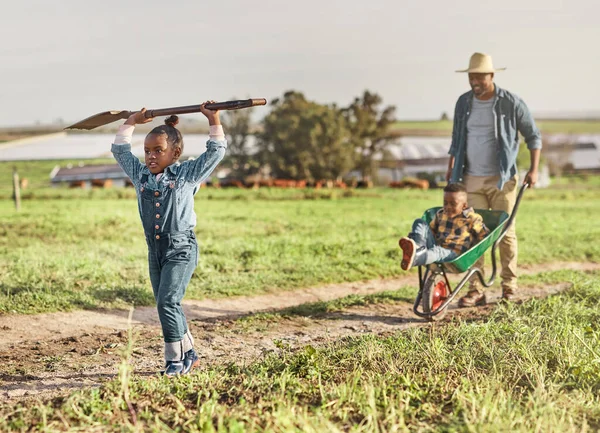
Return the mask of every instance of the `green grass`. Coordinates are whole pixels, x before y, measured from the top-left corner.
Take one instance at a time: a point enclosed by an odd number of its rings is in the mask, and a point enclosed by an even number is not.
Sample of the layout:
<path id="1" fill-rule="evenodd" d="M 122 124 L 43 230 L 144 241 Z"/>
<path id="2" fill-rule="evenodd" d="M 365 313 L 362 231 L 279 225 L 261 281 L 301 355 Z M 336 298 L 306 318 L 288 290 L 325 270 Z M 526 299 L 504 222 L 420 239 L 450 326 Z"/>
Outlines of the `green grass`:
<path id="1" fill-rule="evenodd" d="M 600 133 L 600 120 L 537 120 L 536 124 L 543 133 L 562 133 L 583 134 Z M 426 132 L 443 133 L 451 134 L 453 123 L 451 120 L 439 120 L 435 121 L 399 121 L 394 123 L 392 127 L 393 131 L 403 132 L 407 134 L 414 133 L 420 135 Z"/>
<path id="2" fill-rule="evenodd" d="M 553 188 L 572 189 L 591 188 L 596 188 L 600 186 L 600 176 L 596 175 L 592 175 L 583 173 L 583 174 L 564 176 L 552 179 L 552 184 Z"/>
<path id="3" fill-rule="evenodd" d="M 99 388 L 82 391 L 52 401 L 0 406 L 0 431 L 119 431 L 261 432 L 268 431 L 327 432 L 439 431 L 448 432 L 567 432 L 594 431 L 600 428 L 600 337 L 599 319 L 600 285 L 597 274 L 571 273 L 574 287 L 563 294 L 544 299 L 496 307 L 487 320 L 461 321 L 402 331 L 388 337 L 368 336 L 351 337 L 317 348 L 310 345 L 294 351 L 279 341 L 278 352 L 248 365 L 233 364 L 204 368 L 191 375 L 175 380 L 131 376 L 124 361 L 121 378 Z"/>
<path id="4" fill-rule="evenodd" d="M 453 120 L 435 120 L 433 121 L 397 121 L 391 126 L 392 131 L 397 131 L 409 134 L 413 132 L 417 134 L 421 134 L 425 132 L 446 133 L 449 135 L 452 131 L 453 124 Z"/>
<path id="5" fill-rule="evenodd" d="M 255 294 L 339 282 L 400 276 L 398 238 L 408 233 L 412 223 L 426 209 L 441 202 L 441 191 L 409 191 L 382 189 L 359 192 L 296 190 L 262 190 L 256 191 L 204 189 L 199 192 L 196 201 L 198 224 L 196 231 L 200 242 L 200 261 L 186 294 L 187 299 Z M 45 198 L 24 200 L 22 212 L 16 213 L 10 200 L 0 200 L 0 210 L 4 217 L 0 230 L 0 313 L 33 313 L 74 309 L 153 304 L 147 273 L 146 248 L 133 191 L 124 189 L 109 191 L 73 191 L 58 189 L 60 199 Z M 600 187 L 592 182 L 587 188 L 528 191 L 520 211 L 517 226 L 520 243 L 520 263 L 526 264 L 559 261 L 600 261 L 599 228 L 595 217 L 600 211 Z M 46 190 L 36 190 L 33 194 L 42 194 Z"/>
<path id="6" fill-rule="evenodd" d="M 536 122 L 541 131 L 545 133 L 561 133 L 584 134 L 600 133 L 600 120 L 541 120 Z"/>

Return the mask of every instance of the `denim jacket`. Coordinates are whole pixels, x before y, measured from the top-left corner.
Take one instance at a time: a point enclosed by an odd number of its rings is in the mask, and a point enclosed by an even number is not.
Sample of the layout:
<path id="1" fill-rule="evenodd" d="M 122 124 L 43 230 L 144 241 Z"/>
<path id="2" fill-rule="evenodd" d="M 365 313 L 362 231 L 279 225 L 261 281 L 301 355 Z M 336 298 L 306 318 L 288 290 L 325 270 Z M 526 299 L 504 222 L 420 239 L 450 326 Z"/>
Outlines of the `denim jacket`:
<path id="1" fill-rule="evenodd" d="M 137 193 L 139 211 L 146 236 L 159 239 L 162 233 L 169 233 L 193 230 L 196 224 L 196 215 L 194 211 L 194 197 L 203 181 L 209 176 L 223 158 L 227 144 L 225 140 L 221 141 L 208 140 L 206 152 L 196 159 L 186 161 L 181 163 L 177 162 L 167 167 L 158 181 L 145 165 L 141 163 L 137 157 L 131 154 L 131 144 L 113 144 L 111 149 L 117 162 L 132 181 Z"/>
<path id="2" fill-rule="evenodd" d="M 497 157 L 500 167 L 500 179 L 497 186 L 501 190 L 507 181 L 517 174 L 516 162 L 519 149 L 519 132 L 522 134 L 529 150 L 538 149 L 542 147 L 541 135 L 527 106 L 518 96 L 495 85 L 495 100 L 493 108 L 495 123 L 495 134 L 497 142 Z M 469 91 L 459 97 L 455 109 L 451 148 L 448 153 L 455 158 L 450 181 L 455 182 L 462 182 L 466 161 L 467 123 L 471 111 L 473 92 Z"/>

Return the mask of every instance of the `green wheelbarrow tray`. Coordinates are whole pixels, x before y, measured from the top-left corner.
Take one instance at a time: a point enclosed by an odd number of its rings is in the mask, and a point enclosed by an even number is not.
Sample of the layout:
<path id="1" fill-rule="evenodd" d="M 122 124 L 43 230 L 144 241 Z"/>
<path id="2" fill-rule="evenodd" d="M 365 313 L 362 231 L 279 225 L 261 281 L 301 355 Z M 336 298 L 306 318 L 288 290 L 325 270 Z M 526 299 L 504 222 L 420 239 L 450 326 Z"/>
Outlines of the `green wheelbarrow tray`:
<path id="1" fill-rule="evenodd" d="M 475 212 L 481 215 L 486 226 L 491 231 L 483 240 L 453 260 L 448 262 L 439 263 L 439 265 L 444 267 L 448 271 L 452 273 L 460 273 L 465 272 L 471 268 L 475 263 L 493 244 L 500 236 L 505 225 L 509 219 L 509 215 L 505 212 L 501 211 L 481 210 L 476 209 Z M 435 217 L 435 215 L 442 207 L 434 207 L 426 211 L 422 218 L 429 224 Z"/>
<path id="2" fill-rule="evenodd" d="M 529 185 L 524 183 L 519 191 L 513 210 L 510 216 L 505 212 L 489 210 L 476 210 L 482 217 L 486 226 L 490 229 L 490 233 L 480 242 L 450 262 L 439 262 L 434 264 L 418 267 L 419 283 L 419 291 L 413 307 L 413 312 L 420 317 L 430 320 L 438 320 L 445 314 L 446 309 L 464 285 L 475 275 L 484 287 L 490 287 L 494 282 L 497 272 L 496 255 L 495 251 L 499 243 L 513 223 L 515 217 L 524 192 Z M 492 276 L 486 281 L 482 270 L 474 266 L 478 259 L 483 256 L 491 246 Z M 446 273 L 466 273 L 453 291 Z M 442 207 L 436 207 L 426 210 L 422 218 L 428 223 L 434 219 L 436 212 Z"/>

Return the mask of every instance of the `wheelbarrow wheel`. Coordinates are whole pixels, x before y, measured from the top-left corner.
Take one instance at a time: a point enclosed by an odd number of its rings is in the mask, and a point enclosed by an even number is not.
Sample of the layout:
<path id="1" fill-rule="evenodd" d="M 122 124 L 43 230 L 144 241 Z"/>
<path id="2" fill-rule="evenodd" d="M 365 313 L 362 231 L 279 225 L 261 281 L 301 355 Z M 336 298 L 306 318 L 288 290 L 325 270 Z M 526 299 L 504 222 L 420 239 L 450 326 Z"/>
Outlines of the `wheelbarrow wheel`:
<path id="1" fill-rule="evenodd" d="M 430 313 L 438 309 L 449 296 L 449 289 L 444 278 L 443 278 L 442 274 L 434 273 L 427 278 L 424 284 L 423 290 L 422 303 L 423 312 Z M 437 321 L 443 319 L 447 312 L 447 308 L 445 308 L 434 316 L 430 316 L 426 319 L 430 321 Z"/>

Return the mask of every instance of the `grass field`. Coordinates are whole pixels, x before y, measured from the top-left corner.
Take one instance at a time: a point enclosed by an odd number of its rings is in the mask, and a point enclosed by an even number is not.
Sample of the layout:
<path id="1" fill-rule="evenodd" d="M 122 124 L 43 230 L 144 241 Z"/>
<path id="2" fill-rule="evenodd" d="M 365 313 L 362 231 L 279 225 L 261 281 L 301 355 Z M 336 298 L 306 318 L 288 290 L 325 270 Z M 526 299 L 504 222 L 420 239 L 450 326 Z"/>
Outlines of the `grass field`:
<path id="1" fill-rule="evenodd" d="M 386 337 L 369 335 L 349 338 L 317 348 L 309 346 L 292 351 L 282 341 L 277 352 L 249 365 L 231 364 L 205 368 L 194 374 L 177 380 L 132 376 L 127 363 L 131 348 L 124 350 L 120 377 L 100 388 L 75 393 L 68 397 L 45 403 L 33 401 L 22 405 L 0 407 L 0 430 L 5 431 L 99 431 L 280 432 L 400 432 L 404 431 L 485 432 L 567 432 L 596 431 L 600 426 L 600 336 L 598 304 L 600 300 L 599 273 L 557 272 L 536 278 L 541 281 L 570 279 L 575 284 L 568 292 L 554 297 L 497 307 L 486 320 L 462 321 L 402 331 Z"/>
<path id="2" fill-rule="evenodd" d="M 284 341 L 275 341 L 277 350 L 249 363 L 229 362 L 203 367 L 192 375 L 175 380 L 132 373 L 129 362 L 134 347 L 140 344 L 133 335 L 124 351 L 118 377 L 102 386 L 51 400 L 0 405 L 0 431 L 112 431 L 357 432 L 443 431 L 448 432 L 575 432 L 600 430 L 600 272 L 557 271 L 521 277 L 523 286 L 573 282 L 573 287 L 558 296 L 490 308 L 488 316 L 458 316 L 448 322 L 381 335 L 354 336 L 324 344 L 293 349 Z M 186 299 L 254 294 L 341 282 L 400 275 L 398 240 L 425 209 L 441 204 L 441 191 L 369 190 L 228 190 L 202 189 L 196 198 L 197 232 L 201 245 L 200 262 L 187 292 Z M 25 191 L 21 212 L 14 211 L 8 188 L 0 189 L 0 210 L 4 216 L 0 231 L 0 314 L 43 312 L 153 304 L 147 275 L 146 248 L 132 189 L 80 191 L 48 188 L 43 174 L 51 162 L 19 165 L 34 186 Z M 521 264 L 600 261 L 600 227 L 595 216 L 600 212 L 600 182 L 598 177 L 559 179 L 551 189 L 527 191 L 517 223 Z M 303 316 L 308 328 L 315 315 L 356 306 L 406 302 L 413 298 L 415 291 L 405 287 L 398 291 L 345 298 L 239 319 L 250 327 L 276 326 L 289 316 Z M 10 180 L 10 171 L 0 164 L 0 181 Z M 235 330 L 238 339 L 243 339 L 243 331 Z"/>
<path id="3" fill-rule="evenodd" d="M 200 260 L 186 296 L 192 298 L 246 295 L 329 283 L 396 276 L 400 273 L 397 240 L 408 232 L 413 221 L 426 209 L 441 204 L 441 191 L 409 191 L 378 189 L 364 191 L 264 190 L 255 191 L 203 189 L 197 194 L 196 205 L 198 220 L 197 232 L 201 247 Z M 0 200 L 0 209 L 5 217 L 0 229 L 0 312 L 36 313 L 49 311 L 129 305 L 150 305 L 153 301 L 147 278 L 146 248 L 133 191 L 129 189 L 74 191 L 66 189 L 39 189 L 31 191 L 33 199 L 23 200 L 22 212 L 16 213 L 10 200 Z M 517 227 L 520 240 L 520 263 L 541 263 L 551 261 L 598 261 L 600 257 L 600 227 L 593 216 L 600 212 L 600 184 L 589 181 L 583 188 L 564 188 L 528 191 L 520 211 Z"/>
<path id="4" fill-rule="evenodd" d="M 596 134 L 600 133 L 600 120 L 537 120 L 536 123 L 542 132 L 547 134 L 558 133 L 583 134 Z M 436 121 L 399 121 L 393 124 L 392 130 L 396 132 L 400 132 L 406 135 L 414 134 L 418 135 L 422 135 L 427 132 L 451 134 L 453 122 L 450 120 L 440 120 Z"/>

